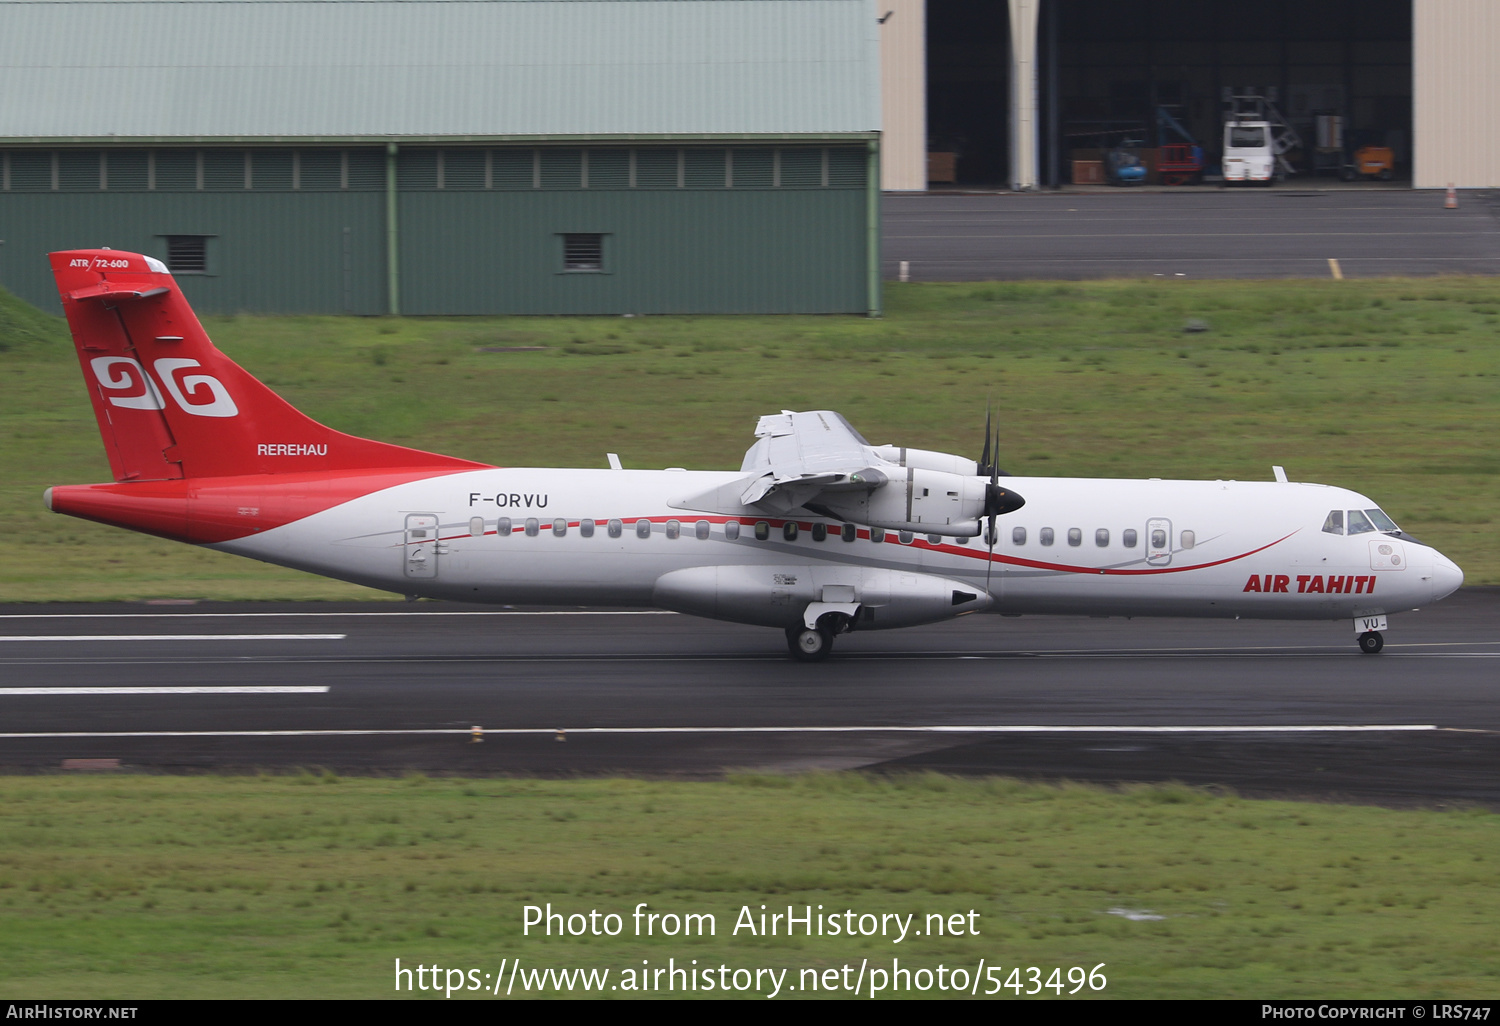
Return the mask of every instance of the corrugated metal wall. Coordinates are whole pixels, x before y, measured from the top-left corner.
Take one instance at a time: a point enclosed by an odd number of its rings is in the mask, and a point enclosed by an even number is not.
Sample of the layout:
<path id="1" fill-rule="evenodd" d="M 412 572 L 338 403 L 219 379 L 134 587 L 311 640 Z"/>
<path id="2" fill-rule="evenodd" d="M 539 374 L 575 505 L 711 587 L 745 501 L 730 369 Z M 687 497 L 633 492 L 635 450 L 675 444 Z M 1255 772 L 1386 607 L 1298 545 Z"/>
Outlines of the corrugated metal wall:
<path id="1" fill-rule="evenodd" d="M 863 247 L 850 244 L 864 233 L 864 192 L 846 189 L 826 192 L 705 190 L 613 192 L 589 191 L 529 193 L 413 192 L 401 196 L 402 311 L 414 314 L 537 314 L 861 312 L 865 307 Z M 570 272 L 564 268 L 562 234 L 602 234 L 604 260 L 600 272 Z"/>
<path id="2" fill-rule="evenodd" d="M 879 0 L 877 6 L 881 37 L 881 107 L 882 111 L 881 186 L 886 191 L 921 191 L 927 188 L 926 161 L 927 141 L 926 118 L 926 0 Z"/>
<path id="3" fill-rule="evenodd" d="M 166 235 L 208 236 L 209 274 L 179 274 L 182 290 L 200 313 L 258 312 L 379 314 L 385 311 L 384 200 L 383 193 L 200 193 L 95 193 L 0 194 L 0 285 L 33 304 L 55 313 L 61 311 L 45 254 L 55 250 L 103 246 L 166 257 Z"/>
<path id="4" fill-rule="evenodd" d="M 855 146 L 696 146 L 634 147 L 433 147 L 402 150 L 397 165 L 401 310 L 413 314 L 505 314 L 791 312 L 864 312 L 868 305 L 866 151 Z M 166 236 L 206 236 L 208 273 L 179 275 L 185 293 L 201 312 L 382 313 L 387 310 L 385 155 L 373 148 L 272 150 L 155 149 L 0 151 L 0 284 L 44 309 L 59 309 L 44 256 L 48 251 L 102 245 L 166 256 Z M 604 264 L 596 270 L 567 270 L 561 236 L 570 233 L 603 236 Z"/>
<path id="5" fill-rule="evenodd" d="M 1451 183 L 1460 188 L 1500 188 L 1500 45 L 1500 4 L 1493 0 L 1413 0 L 1414 185 L 1419 188 L 1444 188 Z"/>

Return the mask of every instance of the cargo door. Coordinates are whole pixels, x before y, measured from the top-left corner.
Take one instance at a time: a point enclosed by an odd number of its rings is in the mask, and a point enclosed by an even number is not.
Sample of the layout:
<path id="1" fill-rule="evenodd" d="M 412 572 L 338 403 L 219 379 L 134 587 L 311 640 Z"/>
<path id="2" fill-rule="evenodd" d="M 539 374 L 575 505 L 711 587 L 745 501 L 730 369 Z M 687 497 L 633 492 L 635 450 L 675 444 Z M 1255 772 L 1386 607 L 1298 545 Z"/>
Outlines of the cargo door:
<path id="1" fill-rule="evenodd" d="M 437 577 L 439 550 L 438 542 L 439 520 L 436 515 L 424 514 L 413 514 L 406 517 L 403 549 L 405 577 L 409 579 L 432 579 Z"/>

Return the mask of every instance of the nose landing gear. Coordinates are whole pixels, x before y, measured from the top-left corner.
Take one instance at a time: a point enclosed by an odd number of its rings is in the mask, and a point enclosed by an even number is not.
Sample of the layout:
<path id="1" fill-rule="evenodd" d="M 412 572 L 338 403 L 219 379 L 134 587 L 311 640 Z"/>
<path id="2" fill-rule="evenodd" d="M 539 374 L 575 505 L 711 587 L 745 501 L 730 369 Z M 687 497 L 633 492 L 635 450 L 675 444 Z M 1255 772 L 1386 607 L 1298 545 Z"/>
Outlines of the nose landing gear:
<path id="1" fill-rule="evenodd" d="M 1359 647 L 1364 654 L 1375 654 L 1381 651 L 1384 643 L 1382 634 L 1378 631 L 1371 630 L 1360 634 L 1358 640 Z"/>

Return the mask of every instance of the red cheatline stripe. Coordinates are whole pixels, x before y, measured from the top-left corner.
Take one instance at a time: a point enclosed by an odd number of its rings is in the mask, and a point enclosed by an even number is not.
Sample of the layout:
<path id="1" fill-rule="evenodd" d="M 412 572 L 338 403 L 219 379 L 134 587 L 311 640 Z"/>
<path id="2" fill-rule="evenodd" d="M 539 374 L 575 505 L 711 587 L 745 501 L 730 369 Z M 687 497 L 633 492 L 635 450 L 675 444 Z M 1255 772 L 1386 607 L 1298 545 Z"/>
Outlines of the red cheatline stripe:
<path id="1" fill-rule="evenodd" d="M 941 543 L 933 544 L 918 536 L 906 546 L 982 560 L 987 559 L 1004 564 L 1069 573 L 1114 576 L 1134 576 L 1179 573 L 1214 567 L 1236 561 L 1269 549 L 1299 532 L 1294 531 L 1279 539 L 1243 553 L 1206 563 L 1174 567 L 1155 567 L 1139 569 L 1103 568 L 1054 563 L 1003 555 L 992 555 L 981 545 L 974 548 Z M 624 524 L 633 524 L 644 519 L 654 524 L 663 524 L 671 520 L 689 524 L 701 520 L 718 523 L 738 522 L 749 528 L 763 519 L 772 527 L 780 527 L 789 522 L 797 523 L 800 529 L 811 530 L 812 522 L 770 518 L 747 519 L 740 517 L 713 516 L 683 517 L 621 517 L 595 520 L 596 525 L 606 525 L 609 519 L 619 519 Z M 475 536 L 469 532 L 439 538 L 434 541 L 445 541 Z M 887 532 L 885 543 L 900 544 L 895 532 Z M 525 518 L 519 518 L 521 522 L 513 526 L 511 533 L 523 532 Z M 859 529 L 857 537 L 866 541 L 870 537 L 868 529 Z M 580 520 L 568 520 L 569 529 L 578 528 Z M 837 525 L 830 525 L 830 536 L 837 534 Z M 411 543 L 419 546 L 427 542 Z"/>

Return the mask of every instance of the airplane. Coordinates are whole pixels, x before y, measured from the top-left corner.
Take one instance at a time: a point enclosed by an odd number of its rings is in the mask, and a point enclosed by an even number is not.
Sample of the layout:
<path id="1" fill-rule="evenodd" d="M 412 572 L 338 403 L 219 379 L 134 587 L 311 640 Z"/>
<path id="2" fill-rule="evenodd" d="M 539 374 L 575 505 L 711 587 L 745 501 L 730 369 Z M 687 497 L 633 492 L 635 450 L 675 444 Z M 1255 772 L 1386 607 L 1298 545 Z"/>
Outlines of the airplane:
<path id="1" fill-rule="evenodd" d="M 50 510 L 415 597 L 477 602 L 649 607 L 784 630 L 792 657 L 809 662 L 827 658 L 837 635 L 938 622 L 972 613 L 1348 620 L 1364 653 L 1380 652 L 1388 615 L 1442 599 L 1460 587 L 1464 574 L 1453 561 L 1405 532 L 1370 498 L 1345 488 L 1289 481 L 1279 466 L 1273 482 L 1083 479 L 1002 476 L 988 426 L 982 459 L 869 442 L 835 411 L 786 411 L 761 417 L 741 467 L 734 471 L 627 470 L 609 453 L 609 470 L 498 467 L 347 435 L 307 418 L 213 346 L 165 264 L 151 256 L 99 248 L 52 253 L 51 263 L 113 474 L 113 483 L 53 486 L 43 496 Z"/>

